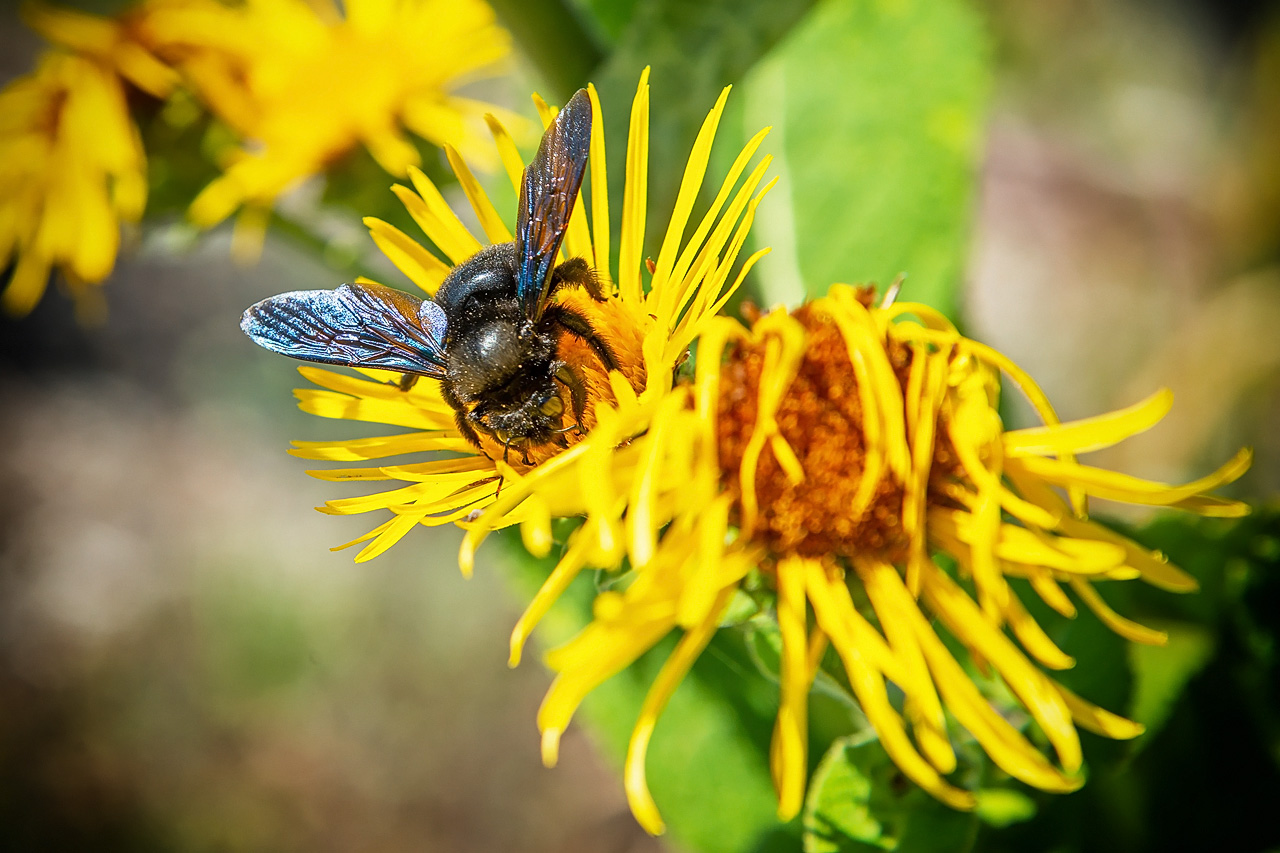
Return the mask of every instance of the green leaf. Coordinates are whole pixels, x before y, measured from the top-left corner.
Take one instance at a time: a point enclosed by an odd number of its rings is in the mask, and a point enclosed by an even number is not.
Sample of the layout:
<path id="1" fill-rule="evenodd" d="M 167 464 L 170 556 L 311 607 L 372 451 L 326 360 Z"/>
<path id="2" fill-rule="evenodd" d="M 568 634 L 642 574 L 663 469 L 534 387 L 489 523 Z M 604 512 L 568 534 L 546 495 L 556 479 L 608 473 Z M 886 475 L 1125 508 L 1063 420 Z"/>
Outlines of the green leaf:
<path id="1" fill-rule="evenodd" d="M 623 37 L 635 13 L 640 0 L 573 0 L 573 4 L 580 10 L 590 26 L 599 33 L 603 42 L 614 45 Z"/>
<path id="2" fill-rule="evenodd" d="M 965 0 L 835 0 L 817 5 L 747 77 L 735 99 L 745 135 L 767 124 L 774 128 L 765 149 L 775 154 L 780 186 L 761 207 L 754 232 L 756 243 L 774 248 L 758 269 L 767 305 L 825 293 L 832 282 L 877 282 L 885 286 L 901 273 L 908 274 L 903 297 L 954 313 L 965 260 L 985 106 L 990 86 L 990 44 L 980 16 Z"/>
<path id="3" fill-rule="evenodd" d="M 649 65 L 651 86 L 647 250 L 656 255 L 694 139 L 724 86 L 735 84 L 813 7 L 813 0 L 654 0 L 637 4 L 610 58 L 592 73 L 601 97 L 610 158 L 610 188 L 624 185 L 624 153 L 631 105 L 641 70 Z M 621 204 L 615 201 L 610 208 L 615 234 L 620 222 Z M 709 178 L 710 195 L 704 192 L 704 201 L 714 196 L 720 178 Z M 724 166 L 710 174 L 724 176 Z M 716 145 L 728 148 L 732 141 L 722 141 Z M 731 163 L 737 148 L 727 154 Z"/>
<path id="4" fill-rule="evenodd" d="M 982 789 L 977 793 L 978 803 L 975 813 L 986 824 L 996 827 L 1003 827 L 1027 821 L 1035 817 L 1038 809 L 1035 801 L 1025 793 L 1017 790 L 1005 788 Z"/>
<path id="5" fill-rule="evenodd" d="M 566 0 L 490 0 L 501 22 L 513 35 L 520 51 L 531 61 L 551 89 L 542 93 L 553 102 L 565 103 L 575 90 L 586 85 L 590 72 L 602 59 L 600 40 L 594 32 L 584 26 L 579 14 Z"/>
<path id="6" fill-rule="evenodd" d="M 977 815 L 953 810 L 933 798 L 905 778 L 876 741 L 841 738 L 834 743 L 811 780 L 803 820 L 805 853 L 866 853 L 891 849 L 900 853 L 959 853 L 971 847 L 977 832 Z"/>
<path id="7" fill-rule="evenodd" d="M 1146 736 L 1136 745 L 1140 748 L 1150 742 L 1152 736 L 1164 724 L 1187 683 L 1212 659 L 1215 649 L 1215 641 L 1212 631 L 1205 627 L 1189 623 L 1149 623 L 1152 627 L 1164 630 L 1170 638 L 1166 646 L 1129 645 L 1129 656 L 1135 679 L 1135 690 L 1130 717 L 1147 728 Z"/>

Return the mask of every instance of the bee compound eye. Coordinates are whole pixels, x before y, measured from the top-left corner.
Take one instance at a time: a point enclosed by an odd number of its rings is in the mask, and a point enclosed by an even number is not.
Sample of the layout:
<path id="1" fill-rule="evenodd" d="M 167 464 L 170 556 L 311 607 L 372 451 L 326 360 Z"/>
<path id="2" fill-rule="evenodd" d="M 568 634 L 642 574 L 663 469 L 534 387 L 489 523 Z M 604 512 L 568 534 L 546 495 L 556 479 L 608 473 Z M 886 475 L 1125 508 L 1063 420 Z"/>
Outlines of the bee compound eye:
<path id="1" fill-rule="evenodd" d="M 564 413 L 564 404 L 559 394 L 554 394 L 540 405 L 540 411 L 545 415 L 549 417 L 557 417 Z"/>

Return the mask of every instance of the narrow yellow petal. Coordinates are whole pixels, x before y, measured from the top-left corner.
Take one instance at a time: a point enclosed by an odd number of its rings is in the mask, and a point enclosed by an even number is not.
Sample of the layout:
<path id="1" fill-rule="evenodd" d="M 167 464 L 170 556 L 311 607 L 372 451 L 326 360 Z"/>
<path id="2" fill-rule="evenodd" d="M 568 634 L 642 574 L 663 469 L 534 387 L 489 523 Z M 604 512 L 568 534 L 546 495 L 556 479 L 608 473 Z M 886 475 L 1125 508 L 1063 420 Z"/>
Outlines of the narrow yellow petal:
<path id="1" fill-rule="evenodd" d="M 822 565 L 816 561 L 807 561 L 805 566 L 806 592 L 814 610 L 816 621 L 835 646 L 854 650 L 874 668 L 899 685 L 910 683 L 904 668 L 885 640 L 855 608 L 841 572 Z"/>
<path id="2" fill-rule="evenodd" d="M 489 113 L 485 115 L 485 120 L 489 128 L 499 152 L 500 158 L 514 190 L 518 195 L 522 182 L 524 164 L 514 141 L 502 124 L 493 114 Z"/>
<path id="3" fill-rule="evenodd" d="M 1144 581 L 1165 590 L 1182 593 L 1198 590 L 1198 582 L 1189 574 L 1168 562 L 1163 554 L 1149 551 L 1115 532 L 1094 523 L 1071 518 L 1064 518 L 1062 528 L 1063 533 L 1082 539 L 1087 538 L 1100 540 L 1113 544 L 1123 549 L 1125 553 L 1125 563 L 1137 569 Z"/>
<path id="4" fill-rule="evenodd" d="M 1077 612 L 1074 605 L 1055 580 L 1051 572 L 1044 570 L 1040 570 L 1027 575 L 1032 587 L 1046 604 L 1066 618 L 1074 618 Z"/>
<path id="5" fill-rule="evenodd" d="M 931 611 L 943 622 L 955 637 L 994 665 L 1009 686 L 1031 713 L 1054 747 L 1064 768 L 1071 773 L 1080 768 L 1082 758 L 1079 740 L 1068 710 L 1061 696 L 1051 686 L 1048 678 L 1030 663 L 1005 635 L 988 622 L 977 606 L 956 583 L 939 569 L 928 573 L 924 579 L 922 591 Z"/>
<path id="6" fill-rule="evenodd" d="M 719 214 L 737 182 L 738 178 L 769 132 L 769 127 L 758 132 L 744 147 L 735 160 L 725 178 L 715 198 L 682 251 L 669 276 L 667 281 L 682 282 L 688 279 L 688 272 L 703 249 L 706 238 L 718 221 Z M 738 192 L 740 196 L 749 197 L 761 178 L 750 179 Z M 763 176 L 765 166 L 758 165 L 754 171 Z M 736 219 L 735 215 L 727 214 L 725 218 Z M 714 251 L 719 252 L 718 244 Z"/>
<path id="7" fill-rule="evenodd" d="M 592 107 L 594 119 L 592 125 L 589 153 L 589 170 L 590 174 L 593 253 L 596 271 L 603 277 L 611 280 L 610 267 L 610 232 L 607 167 L 604 132 L 604 118 L 597 92 L 593 84 L 588 84 L 588 93 Z"/>
<path id="8" fill-rule="evenodd" d="M 455 264 L 460 263 L 480 251 L 481 245 L 451 209 L 431 180 L 417 168 L 410 168 L 409 173 L 416 193 L 397 184 L 391 188 L 427 236 Z"/>
<path id="9" fill-rule="evenodd" d="M 394 226 L 374 217 L 366 217 L 363 221 L 368 228 L 372 239 L 387 258 L 429 296 L 433 296 L 451 268 L 414 240 Z"/>
<path id="10" fill-rule="evenodd" d="M 1252 451 L 1243 449 L 1216 471 L 1206 476 L 1179 486 L 1158 483 L 1103 469 L 1060 460 L 1036 457 L 1026 457 L 1010 461 L 1010 465 L 1020 467 L 1032 475 L 1057 485 L 1078 487 L 1095 496 L 1130 503 L 1185 508 L 1207 515 L 1242 515 L 1248 512 L 1248 506 L 1239 502 L 1211 498 L 1203 493 L 1236 480 L 1247 471 L 1252 459 Z"/>
<path id="11" fill-rule="evenodd" d="M 653 836 L 664 832 L 665 826 L 648 788 L 645 771 L 647 749 L 656 723 L 670 698 L 695 661 L 709 643 L 734 592 L 734 587 L 721 590 L 706 618 L 684 634 L 649 689 L 641 709 L 629 743 L 624 769 L 624 786 L 631 809 L 638 822 Z"/>
<path id="12" fill-rule="evenodd" d="M 943 709 L 916 636 L 910 626 L 910 611 L 918 611 L 918 606 L 893 565 L 868 558 L 855 558 L 854 565 L 895 655 L 902 662 L 907 681 L 899 684 L 908 698 L 906 710 L 922 752 L 939 773 L 948 774 L 956 769 L 956 758 L 947 734 Z"/>
<path id="13" fill-rule="evenodd" d="M 521 539 L 526 551 L 536 558 L 543 558 L 549 553 L 553 542 L 551 527 L 551 512 L 547 501 L 539 495 L 535 494 L 528 497 L 524 505 L 527 515 L 521 523 Z"/>
<path id="14" fill-rule="evenodd" d="M 910 742 L 900 718 L 890 703 L 883 679 L 885 672 L 869 662 L 865 646 L 852 641 L 844 626 L 856 612 L 847 596 L 829 595 L 834 586 L 820 567 L 814 572 L 812 563 L 807 573 L 808 591 L 819 626 L 827 633 L 843 662 L 852 688 L 861 708 L 876 731 L 885 750 L 907 777 L 940 800 L 956 809 L 972 809 L 977 802 L 971 793 L 949 785 L 937 770 L 917 752 Z"/>
<path id="15" fill-rule="evenodd" d="M 490 243 L 495 244 L 511 242 L 514 238 L 505 223 L 496 211 L 483 188 L 475 178 L 466 163 L 451 145 L 445 145 L 444 149 L 449 163 L 482 227 Z"/>
<path id="16" fill-rule="evenodd" d="M 515 625 L 510 638 L 509 666 L 515 668 L 520 662 L 525 642 L 551 606 L 565 591 L 585 565 L 585 558 L 590 542 L 580 528 L 571 538 L 567 550 L 533 598 Z"/>
<path id="17" fill-rule="evenodd" d="M 329 441 L 294 441 L 289 454 L 300 458 L 324 461 L 359 461 L 383 458 L 405 454 L 434 451 L 461 452 L 473 452 L 474 448 L 461 437 L 444 435 L 434 431 L 416 431 L 411 433 L 360 439 Z"/>
<path id="18" fill-rule="evenodd" d="M 1151 645 L 1166 645 L 1169 636 L 1164 632 L 1149 628 L 1126 618 L 1115 612 L 1104 600 L 1092 584 L 1083 578 L 1070 577 L 1069 582 L 1076 593 L 1107 627 L 1117 634 L 1133 642 Z"/>
<path id="19" fill-rule="evenodd" d="M 417 149 L 399 129 L 393 126 L 386 126 L 375 132 L 363 134 L 363 141 L 371 156 L 388 174 L 398 178 L 403 178 L 410 168 L 415 168 L 421 166 L 421 158 Z"/>
<path id="20" fill-rule="evenodd" d="M 383 553 L 407 534 L 419 521 L 426 514 L 424 510 L 421 514 L 398 514 L 379 534 L 373 541 L 357 554 L 355 562 L 366 562 Z"/>
<path id="21" fill-rule="evenodd" d="M 1131 739 L 1144 733 L 1145 729 L 1143 725 L 1100 708 L 1088 702 L 1061 685 L 1055 683 L 1055 687 L 1063 697 L 1077 722 L 1087 730 L 1112 739 Z"/>
<path id="22" fill-rule="evenodd" d="M 544 747 L 548 741 L 548 732 L 555 733 L 551 742 L 558 742 L 558 735 L 565 730 L 583 698 L 603 681 L 627 666 L 666 635 L 674 625 L 674 620 L 642 619 L 632 617 L 623 625 L 611 625 L 594 622 L 568 644 L 548 654 L 547 664 L 560 672 L 545 695 L 537 716 L 537 723 L 544 736 Z"/>
<path id="23" fill-rule="evenodd" d="M 808 645 L 806 637 L 805 557 L 788 556 L 779 561 L 777 568 L 777 618 L 782 643 L 780 677 L 781 697 L 772 740 L 770 765 L 775 788 L 778 793 L 778 817 L 786 822 L 796 816 L 802 807 L 807 769 L 807 733 L 808 697 L 812 676 L 808 662 Z"/>
<path id="24" fill-rule="evenodd" d="M 634 306 L 642 303 L 642 290 L 640 274 L 645 231 L 645 221 L 647 206 L 649 108 L 648 66 L 642 72 L 632 108 L 627 150 L 618 275 L 617 279 L 622 298 Z"/>
<path id="25" fill-rule="evenodd" d="M 1022 604 L 1016 595 L 1010 594 L 1003 614 L 1021 645 L 1044 666 L 1051 669 L 1060 670 L 1072 668 L 1075 664 L 1075 660 L 1064 652 L 1052 641 Z"/>
<path id="26" fill-rule="evenodd" d="M 702 185 L 719 121 L 724 109 L 731 87 L 725 87 L 701 126 L 686 164 L 672 213 L 660 249 L 651 286 L 654 294 L 664 294 L 667 278 L 672 270 L 692 209 Z"/>
<path id="27" fill-rule="evenodd" d="M 1040 752 L 999 713 L 989 704 L 969 677 L 955 660 L 922 614 L 906 610 L 906 617 L 921 646 L 946 706 L 960 723 L 975 737 L 997 766 L 1015 778 L 1044 790 L 1063 793 L 1078 789 L 1083 782 L 1083 777 L 1066 775 L 1050 764 Z"/>
<path id="28" fill-rule="evenodd" d="M 700 620 L 717 593 L 721 565 L 726 557 L 725 539 L 729 529 L 729 516 L 732 504 L 731 495 L 723 494 L 714 498 L 698 516 L 696 553 L 692 558 L 698 561 L 699 570 L 693 573 L 681 595 L 678 607 L 678 623 L 686 628 Z"/>
<path id="29" fill-rule="evenodd" d="M 1129 407 L 1094 417 L 1052 426 L 1044 426 L 1006 432 L 1003 437 L 1006 454 L 1010 456 L 1039 455 L 1056 455 L 1064 453 L 1086 453 L 1112 446 L 1127 438 L 1149 429 L 1161 420 L 1170 410 L 1173 400 L 1172 392 L 1166 388 Z"/>

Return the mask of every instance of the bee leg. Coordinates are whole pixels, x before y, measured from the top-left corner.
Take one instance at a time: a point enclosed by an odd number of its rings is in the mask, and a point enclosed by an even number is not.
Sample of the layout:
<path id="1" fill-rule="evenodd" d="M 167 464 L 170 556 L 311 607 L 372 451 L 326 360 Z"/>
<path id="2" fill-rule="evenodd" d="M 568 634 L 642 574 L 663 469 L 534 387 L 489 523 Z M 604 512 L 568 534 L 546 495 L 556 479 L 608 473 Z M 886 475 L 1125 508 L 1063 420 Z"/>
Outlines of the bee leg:
<path id="1" fill-rule="evenodd" d="M 417 374 L 405 373 L 401 375 L 398 384 L 399 391 L 405 392 L 409 391 L 416 383 L 419 378 Z"/>
<path id="2" fill-rule="evenodd" d="M 455 425 L 458 431 L 465 440 L 478 449 L 482 449 L 479 435 L 468 420 L 466 408 L 453 391 L 448 382 L 440 382 L 441 395 L 446 402 L 455 412 Z"/>
<path id="3" fill-rule="evenodd" d="M 586 398 L 586 388 L 578 376 L 567 363 L 559 362 L 553 365 L 555 378 L 567 387 L 570 393 L 571 401 L 575 422 L 574 432 L 580 436 L 583 432 L 582 422 L 585 414 Z"/>
<path id="4" fill-rule="evenodd" d="M 618 360 L 608 345 L 594 330 L 586 318 L 574 311 L 561 305 L 551 305 L 544 315 L 544 320 L 549 316 L 552 321 L 589 344 L 607 371 L 619 370 Z"/>
<path id="5" fill-rule="evenodd" d="M 604 301 L 607 295 L 596 271 L 583 258 L 578 257 L 568 260 L 556 267 L 552 277 L 551 292 L 561 286 L 578 286 L 583 288 L 597 301 Z"/>

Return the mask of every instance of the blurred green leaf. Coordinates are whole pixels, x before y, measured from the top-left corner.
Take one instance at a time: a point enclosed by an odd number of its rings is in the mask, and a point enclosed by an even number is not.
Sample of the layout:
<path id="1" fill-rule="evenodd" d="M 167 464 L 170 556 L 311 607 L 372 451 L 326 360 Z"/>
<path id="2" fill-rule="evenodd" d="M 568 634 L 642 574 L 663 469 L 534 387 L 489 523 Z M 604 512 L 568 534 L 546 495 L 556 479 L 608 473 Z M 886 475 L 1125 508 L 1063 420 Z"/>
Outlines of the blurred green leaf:
<path id="1" fill-rule="evenodd" d="M 1147 728 L 1147 736 L 1136 744 L 1139 748 L 1150 740 L 1150 735 L 1159 730 L 1171 712 L 1173 705 L 1190 679 L 1203 668 L 1213 656 L 1215 643 L 1212 632 L 1205 627 L 1187 623 L 1153 623 L 1152 627 L 1164 630 L 1170 638 L 1166 646 L 1129 645 L 1129 656 L 1135 679 L 1135 690 L 1130 717 Z"/>
<path id="2" fill-rule="evenodd" d="M 640 4 L 640 0 L 574 0 L 574 4 L 589 21 L 593 28 L 599 32 L 604 42 L 611 46 L 620 40 Z"/>
<path id="3" fill-rule="evenodd" d="M 656 255 L 692 145 L 704 119 L 725 86 L 734 84 L 792 28 L 813 4 L 813 0 L 702 0 L 693 4 L 684 0 L 654 0 L 638 3 L 611 56 L 591 74 L 601 96 L 610 161 L 609 187 L 623 187 L 624 155 L 631 105 L 642 68 L 649 66 L 652 92 L 650 116 L 647 250 Z M 615 234 L 620 222 L 621 204 L 615 200 L 610 209 Z"/>
<path id="4" fill-rule="evenodd" d="M 565 103 L 575 90 L 587 84 L 591 70 L 601 61 L 603 48 L 595 32 L 583 25 L 580 15 L 567 0 L 489 0 L 502 23 L 514 36 L 518 49 L 532 62 L 550 90 L 541 93 L 555 103 Z"/>
<path id="5" fill-rule="evenodd" d="M 982 789 L 977 793 L 978 803 L 975 813 L 986 824 L 996 827 L 1003 827 L 1033 819 L 1038 810 L 1035 800 L 1021 791 L 1005 788 Z"/>
<path id="6" fill-rule="evenodd" d="M 152 220 L 164 217 L 185 219 L 187 208 L 199 192 L 220 173 L 213 156 L 214 149 L 234 143 L 228 130 L 210 118 L 190 94 L 181 89 L 162 103 L 138 96 L 139 106 L 137 110 L 145 150 L 147 154 L 148 185 L 147 216 Z"/>
<path id="7" fill-rule="evenodd" d="M 766 304 L 820 295 L 834 282 L 890 282 L 902 272 L 908 275 L 903 298 L 928 303 L 954 316 L 966 254 L 985 107 L 990 86 L 990 43 L 981 17 L 966 0 L 835 0 L 817 5 L 745 79 L 734 110 L 746 136 L 765 124 L 774 128 L 765 150 L 774 152 L 781 187 L 760 207 L 754 240 L 775 250 L 759 267 Z"/>
<path id="8" fill-rule="evenodd" d="M 857 742 L 847 737 L 834 742 L 811 781 L 803 819 L 805 853 L 869 853 L 889 849 L 902 853 L 960 853 L 971 846 L 977 833 L 977 815 L 948 808 L 906 779 L 876 741 Z"/>

